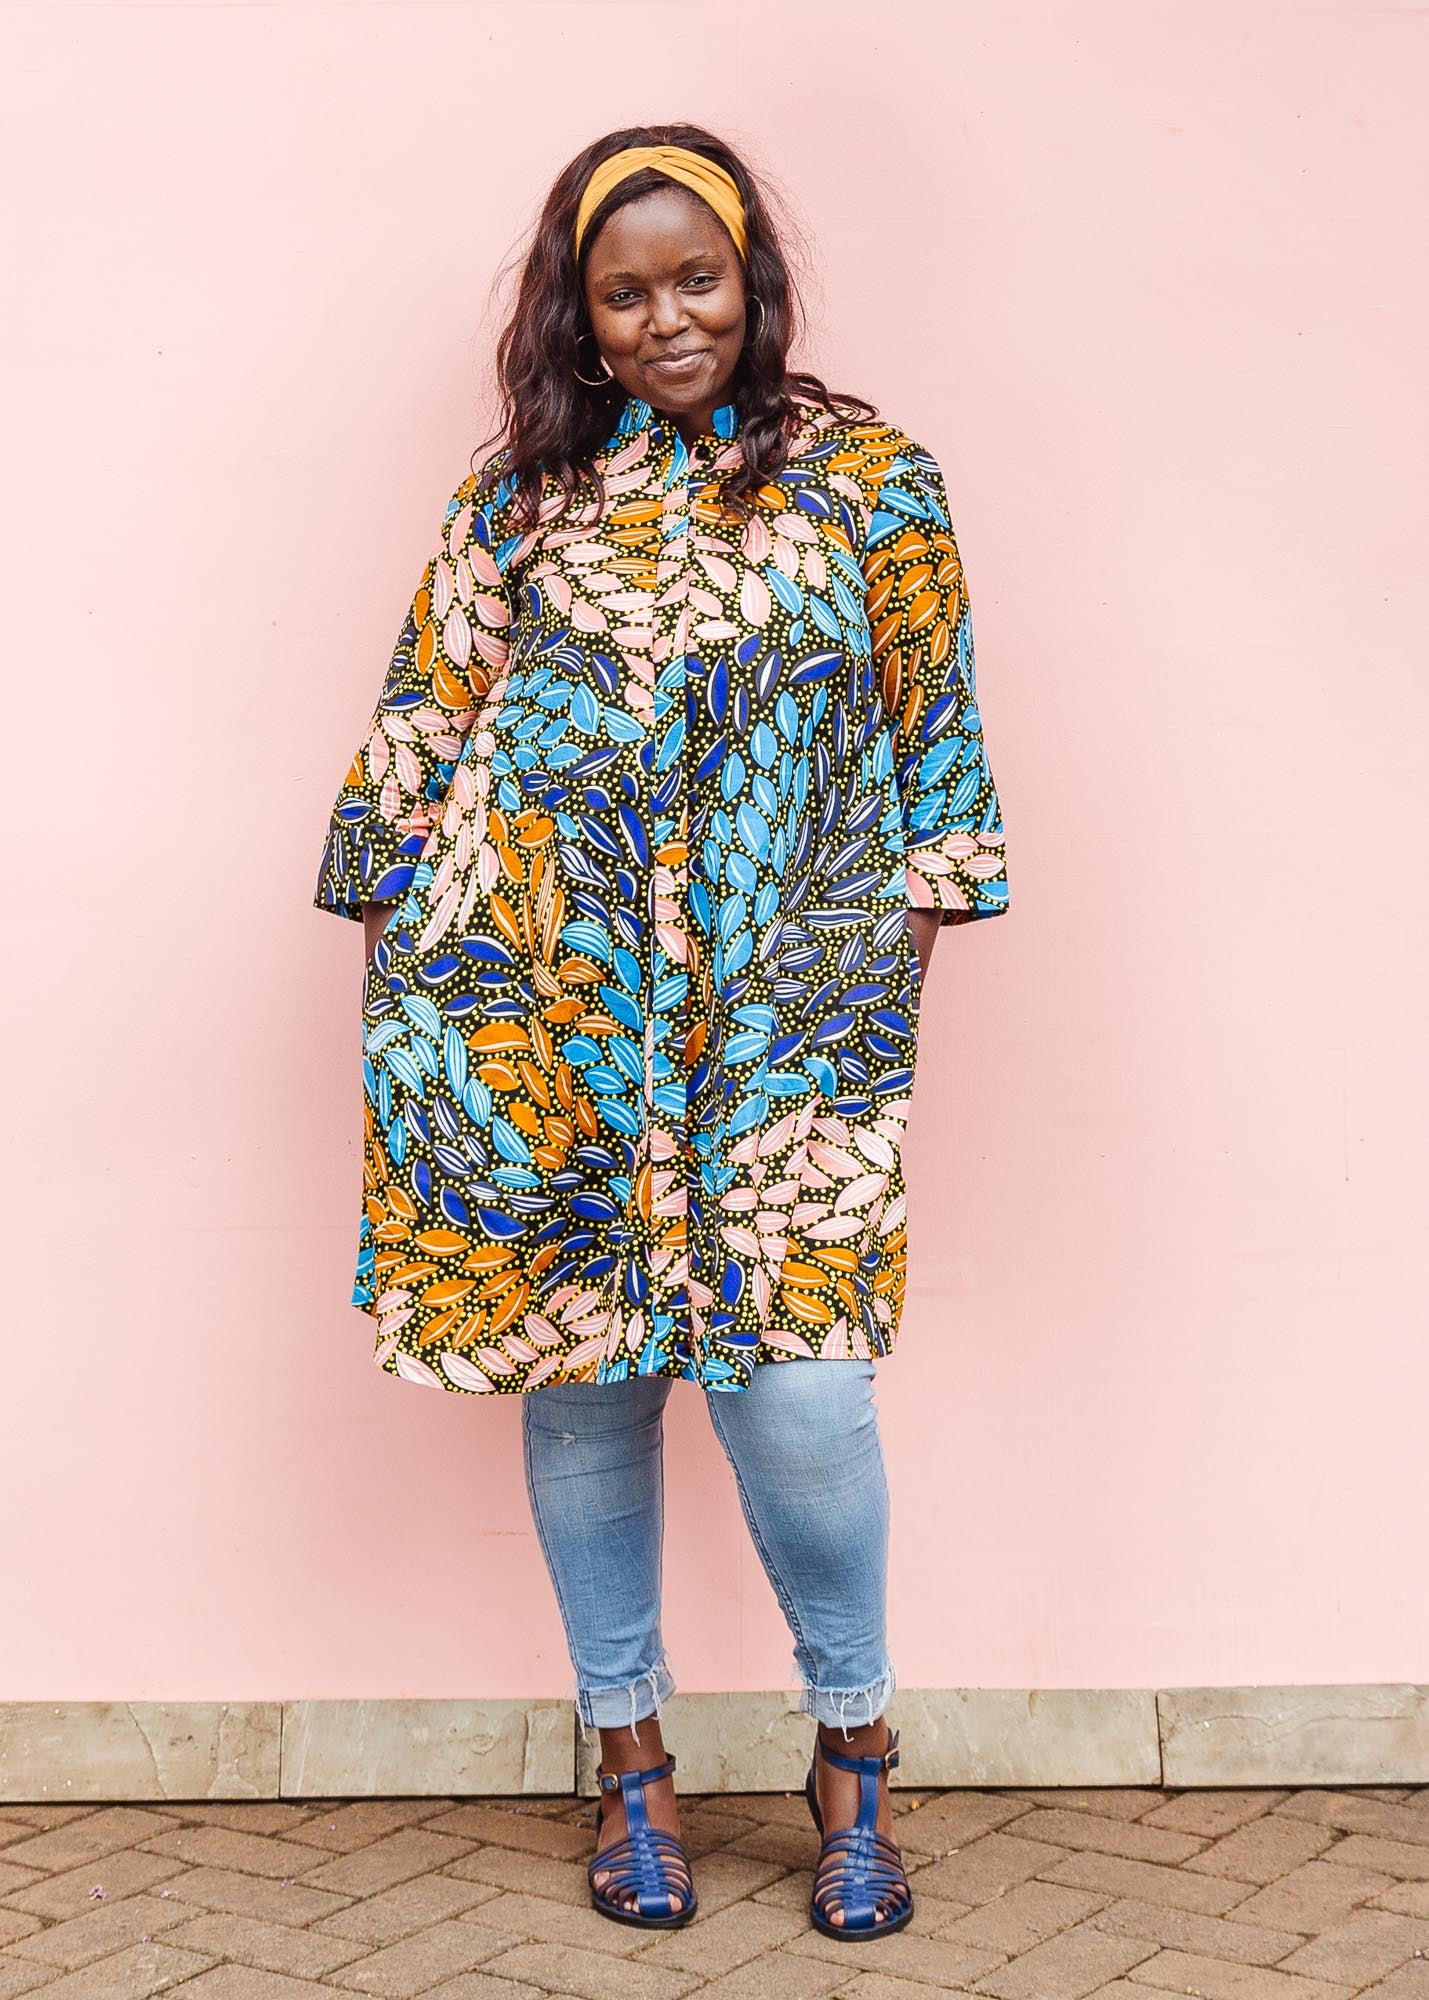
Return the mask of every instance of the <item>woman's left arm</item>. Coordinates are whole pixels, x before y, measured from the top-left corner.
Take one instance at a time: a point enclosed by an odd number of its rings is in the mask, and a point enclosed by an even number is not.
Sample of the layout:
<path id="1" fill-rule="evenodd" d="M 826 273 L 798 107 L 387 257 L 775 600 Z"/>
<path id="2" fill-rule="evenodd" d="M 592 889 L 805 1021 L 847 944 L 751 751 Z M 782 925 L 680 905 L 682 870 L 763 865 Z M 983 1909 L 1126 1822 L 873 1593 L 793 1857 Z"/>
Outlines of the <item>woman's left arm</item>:
<path id="1" fill-rule="evenodd" d="M 963 568 L 949 515 L 944 479 L 936 460 L 903 433 L 883 468 L 861 557 L 877 682 L 889 720 L 901 811 L 910 923 L 924 973 L 941 927 L 1001 914 L 1009 907 L 1001 808 L 987 753 L 977 696 L 972 621 Z"/>

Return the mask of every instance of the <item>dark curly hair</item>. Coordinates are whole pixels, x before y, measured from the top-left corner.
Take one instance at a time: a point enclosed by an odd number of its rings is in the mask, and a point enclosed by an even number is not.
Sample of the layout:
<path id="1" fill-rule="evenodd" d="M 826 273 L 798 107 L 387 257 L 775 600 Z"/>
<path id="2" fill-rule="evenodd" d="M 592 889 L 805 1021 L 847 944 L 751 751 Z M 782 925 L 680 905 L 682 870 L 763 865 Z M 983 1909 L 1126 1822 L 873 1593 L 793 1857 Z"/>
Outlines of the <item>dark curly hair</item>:
<path id="1" fill-rule="evenodd" d="M 502 413 L 498 426 L 475 450 L 472 462 L 496 438 L 507 444 L 481 467 L 480 488 L 488 494 L 502 477 L 513 479 L 519 491 L 510 526 L 519 534 L 535 526 L 545 475 L 556 475 L 563 498 L 555 519 L 562 519 L 594 479 L 598 506 L 606 497 L 593 463 L 627 395 L 617 380 L 594 389 L 575 377 L 592 371 L 580 343 L 593 332 L 584 297 L 583 268 L 604 221 L 625 205 L 671 183 L 657 168 L 642 168 L 612 189 L 591 216 L 578 261 L 573 248 L 576 210 L 588 177 L 601 160 L 632 145 L 659 144 L 687 147 L 714 160 L 733 177 L 744 203 L 747 232 L 746 287 L 764 306 L 757 330 L 744 345 L 727 393 L 739 409 L 742 462 L 722 477 L 721 502 L 747 514 L 756 491 L 783 468 L 796 413 L 795 395 L 820 407 L 855 416 L 877 416 L 877 407 L 857 396 L 832 393 L 818 376 L 788 368 L 788 351 L 805 318 L 766 193 L 751 171 L 729 146 L 700 126 L 674 124 L 624 127 L 591 142 L 562 169 L 550 190 L 521 263 L 517 299 L 497 342 L 496 369 Z"/>

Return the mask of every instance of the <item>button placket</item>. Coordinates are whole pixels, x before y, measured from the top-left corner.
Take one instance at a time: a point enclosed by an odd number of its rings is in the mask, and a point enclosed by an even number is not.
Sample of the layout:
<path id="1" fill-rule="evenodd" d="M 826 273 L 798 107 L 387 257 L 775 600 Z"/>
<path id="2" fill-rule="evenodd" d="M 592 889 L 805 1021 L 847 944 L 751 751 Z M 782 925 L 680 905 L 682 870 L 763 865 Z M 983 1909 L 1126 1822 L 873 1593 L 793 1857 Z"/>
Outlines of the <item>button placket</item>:
<path id="1" fill-rule="evenodd" d="M 680 1253 L 652 1284 L 652 1300 L 673 1316 L 689 1316 L 691 1362 L 698 1372 L 701 1346 L 689 1299 L 688 1085 L 684 1059 L 683 1008 L 668 1006 L 659 1013 L 653 984 L 649 1003 L 652 1063 L 656 1043 L 665 1056 L 665 1107 L 651 1107 L 652 1177 L 661 1230 L 682 1240 Z M 673 427 L 668 435 L 668 457 L 662 452 L 661 548 L 657 566 L 658 619 L 663 628 L 656 648 L 654 709 L 657 742 L 683 711 L 690 611 L 688 594 L 690 503 L 700 445 L 691 453 Z M 664 898 L 670 906 L 669 925 L 689 937 L 688 866 L 680 847 L 687 818 L 684 760 L 687 746 L 682 746 L 672 791 L 659 818 L 671 821 L 675 857 L 666 865 L 652 851 L 650 884 L 651 970 L 668 955 L 656 935 L 662 875 L 668 874 Z M 689 980 L 688 950 L 681 948 L 681 966 Z M 678 1086 L 681 1103 L 671 1103 Z M 650 813 L 652 834 L 657 817 Z"/>
<path id="2" fill-rule="evenodd" d="M 695 927 L 690 902 L 690 788 L 686 778 L 691 748 L 687 726 L 681 749 L 680 844 L 671 893 L 684 937 L 684 1001 L 676 1016 L 676 1045 L 679 1052 L 681 1094 L 680 1140 L 675 1159 L 675 1183 L 683 1213 L 685 1232 L 685 1304 L 688 1319 L 692 1368 L 697 1380 L 703 1380 L 707 1350 L 705 1318 L 690 1285 L 694 1247 L 691 1239 L 692 1187 L 698 1192 L 699 1161 L 690 1126 L 689 1068 L 686 1047 L 690 1018 L 690 997 L 695 969 L 691 942 Z M 688 699 L 690 602 L 688 596 L 688 581 L 692 565 L 690 546 L 693 494 L 702 477 L 706 443 L 701 438 L 691 452 L 685 479 L 685 566 L 687 594 L 681 609 L 677 654 L 679 665 L 677 700 L 683 713 L 687 713 Z"/>
<path id="3" fill-rule="evenodd" d="M 714 430 L 687 447 L 675 427 L 654 418 L 649 425 L 648 493 L 660 501 L 650 622 L 650 755 L 637 760 L 637 785 L 644 790 L 642 818 L 650 843 L 639 902 L 647 931 L 641 967 L 643 1137 L 633 1169 L 642 1189 L 634 1207 L 628 1255 L 641 1266 L 640 1296 L 661 1337 L 695 1381 L 706 1379 L 708 1287 L 692 1283 L 691 1211 L 700 1186 L 700 1156 L 690 1133 L 689 1073 L 686 1058 L 693 976 L 690 942 L 694 926 L 690 903 L 688 736 L 673 767 L 673 784 L 657 816 L 653 798 L 672 773 L 656 769 L 660 741 L 678 715 L 686 716 L 692 607 L 692 501 L 725 437 Z M 676 962 L 684 974 L 683 1003 L 656 1005 L 662 978 L 672 989 Z M 626 1328 L 624 1344 L 633 1355 L 634 1318 Z M 667 945 L 657 933 L 663 903 Z M 657 1060 L 666 1074 L 657 1081 Z"/>

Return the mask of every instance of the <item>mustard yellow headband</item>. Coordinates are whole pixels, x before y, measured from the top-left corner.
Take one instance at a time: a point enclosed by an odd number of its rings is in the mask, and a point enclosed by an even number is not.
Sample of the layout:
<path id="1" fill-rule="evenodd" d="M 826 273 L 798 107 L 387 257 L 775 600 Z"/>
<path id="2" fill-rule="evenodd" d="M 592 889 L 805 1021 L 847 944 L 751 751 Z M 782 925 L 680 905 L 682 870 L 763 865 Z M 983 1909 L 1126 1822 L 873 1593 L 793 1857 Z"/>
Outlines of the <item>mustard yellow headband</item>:
<path id="1" fill-rule="evenodd" d="M 690 188 L 709 204 L 726 227 L 743 262 L 746 258 L 746 228 L 743 202 L 737 186 L 727 171 L 704 155 L 679 146 L 651 145 L 626 148 L 602 160 L 592 172 L 580 199 L 574 230 L 575 253 L 578 258 L 590 217 L 612 188 L 643 167 L 652 167 Z"/>

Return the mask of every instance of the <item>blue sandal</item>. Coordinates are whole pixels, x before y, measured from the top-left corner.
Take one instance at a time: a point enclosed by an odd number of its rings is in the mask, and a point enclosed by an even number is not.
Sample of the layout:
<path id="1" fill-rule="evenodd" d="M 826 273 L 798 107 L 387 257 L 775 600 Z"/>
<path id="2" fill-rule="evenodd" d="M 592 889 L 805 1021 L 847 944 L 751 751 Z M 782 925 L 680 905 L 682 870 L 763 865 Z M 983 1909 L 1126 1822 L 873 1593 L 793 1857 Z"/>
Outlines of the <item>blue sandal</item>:
<path id="1" fill-rule="evenodd" d="M 880 1775 L 898 1765 L 898 1735 L 892 1732 L 884 1755 L 850 1759 L 830 1750 L 819 1738 L 806 1782 L 805 1796 L 823 1844 L 816 1870 L 809 1911 L 812 1923 L 821 1934 L 844 1941 L 860 1940 L 901 1930 L 913 1917 L 913 1897 L 897 1844 L 876 1830 Z M 860 1777 L 859 1809 L 854 1825 L 826 1835 L 817 1796 L 816 1765 L 820 1754 L 834 1767 L 855 1773 Z M 881 1904 L 892 1905 L 891 1914 L 881 1920 L 878 1913 Z M 842 1922 L 831 1921 L 835 1909 L 842 1915 Z"/>
<path id="2" fill-rule="evenodd" d="M 593 1857 L 587 1869 L 593 1907 L 605 1917 L 635 1927 L 657 1929 L 680 1927 L 691 1920 L 698 1906 L 688 1855 L 677 1837 L 652 1825 L 646 1810 L 643 1788 L 672 1774 L 677 1760 L 671 1755 L 659 1766 L 633 1773 L 607 1774 L 598 1767 L 596 1774 L 602 1795 L 620 1793 L 624 1807 L 626 1834 Z M 597 1840 L 606 1813 L 602 1797 L 596 1825 Z M 611 1878 L 598 1890 L 593 1877 L 604 1871 Z M 634 1892 L 635 1908 L 623 1908 L 623 1899 Z M 682 1900 L 682 1908 L 671 1910 L 673 1896 Z"/>

